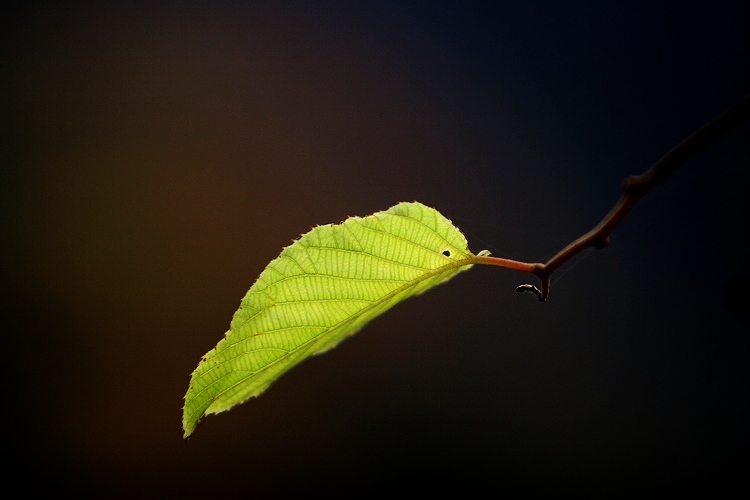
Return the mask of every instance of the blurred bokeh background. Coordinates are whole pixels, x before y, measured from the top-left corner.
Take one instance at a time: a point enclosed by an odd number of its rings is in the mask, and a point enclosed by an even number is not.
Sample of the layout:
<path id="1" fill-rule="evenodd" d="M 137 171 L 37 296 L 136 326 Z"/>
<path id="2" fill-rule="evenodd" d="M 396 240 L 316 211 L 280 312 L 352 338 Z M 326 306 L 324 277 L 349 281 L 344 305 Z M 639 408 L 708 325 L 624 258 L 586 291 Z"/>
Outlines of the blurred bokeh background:
<path id="1" fill-rule="evenodd" d="M 439 210 L 465 232 L 472 250 L 527 261 L 543 261 L 596 224 L 618 199 L 624 177 L 644 171 L 665 152 L 750 91 L 750 8 L 745 1 L 701 2 L 293 2 L 245 1 L 184 2 L 12 2 L 3 7 L 0 82 L 3 355 L 8 363 L 4 398 L 6 469 L 29 488 L 51 486 L 57 491 L 116 495 L 298 497 L 310 494 L 408 490 L 575 491 L 732 484 L 746 478 L 750 413 L 747 245 L 750 125 L 729 133 L 647 196 L 614 232 L 610 248 L 585 252 L 555 275 L 550 300 L 543 304 L 513 288 L 534 278 L 504 269 L 478 267 L 435 290 L 400 305 L 336 349 L 299 365 L 257 399 L 203 421 L 187 444 L 181 439 L 181 401 L 196 363 L 222 337 L 241 298 L 267 263 L 294 239 L 314 226 L 386 209 L 399 201 L 418 200 Z"/>

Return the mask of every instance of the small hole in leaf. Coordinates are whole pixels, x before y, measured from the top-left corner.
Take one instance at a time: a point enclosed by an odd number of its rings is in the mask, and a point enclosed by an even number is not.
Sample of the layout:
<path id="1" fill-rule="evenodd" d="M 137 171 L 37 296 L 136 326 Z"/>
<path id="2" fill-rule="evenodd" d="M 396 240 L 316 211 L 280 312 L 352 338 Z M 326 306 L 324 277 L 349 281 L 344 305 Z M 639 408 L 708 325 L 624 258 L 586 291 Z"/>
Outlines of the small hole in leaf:
<path id="1" fill-rule="evenodd" d="M 451 254 L 450 250 L 446 249 L 441 253 L 445 256 L 450 258 Z"/>

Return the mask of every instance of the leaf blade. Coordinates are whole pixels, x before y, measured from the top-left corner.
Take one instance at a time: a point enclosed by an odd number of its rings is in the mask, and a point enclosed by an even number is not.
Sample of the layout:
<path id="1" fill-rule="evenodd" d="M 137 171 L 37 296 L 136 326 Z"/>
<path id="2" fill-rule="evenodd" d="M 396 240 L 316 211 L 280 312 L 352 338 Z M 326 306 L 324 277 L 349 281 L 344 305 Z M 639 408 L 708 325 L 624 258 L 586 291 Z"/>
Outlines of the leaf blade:
<path id="1" fill-rule="evenodd" d="M 405 202 L 366 217 L 351 217 L 341 223 L 316 227 L 285 248 L 264 270 L 242 300 L 223 339 L 205 355 L 192 375 L 183 410 L 184 439 L 188 438 L 204 415 L 225 411 L 261 393 L 281 375 L 311 355 L 329 350 L 401 301 L 426 291 L 471 267 L 473 255 L 463 234 L 436 210 L 416 202 Z"/>

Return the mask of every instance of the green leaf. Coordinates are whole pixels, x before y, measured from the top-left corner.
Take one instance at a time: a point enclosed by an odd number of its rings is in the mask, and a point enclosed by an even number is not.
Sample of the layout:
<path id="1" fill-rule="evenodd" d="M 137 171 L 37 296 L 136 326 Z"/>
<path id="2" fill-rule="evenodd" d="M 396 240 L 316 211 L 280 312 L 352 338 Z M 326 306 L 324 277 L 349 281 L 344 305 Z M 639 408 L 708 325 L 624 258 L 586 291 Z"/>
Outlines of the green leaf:
<path id="1" fill-rule="evenodd" d="M 203 357 L 191 378 L 183 410 L 184 439 L 189 438 L 203 415 L 219 413 L 258 395 L 280 376 L 308 357 L 328 350 L 401 301 L 426 291 L 471 267 L 475 260 L 462 233 L 437 211 L 419 203 L 403 202 L 385 211 L 365 217 L 352 217 L 339 224 L 318 226 L 287 247 L 264 270 L 243 299 L 223 339 Z"/>

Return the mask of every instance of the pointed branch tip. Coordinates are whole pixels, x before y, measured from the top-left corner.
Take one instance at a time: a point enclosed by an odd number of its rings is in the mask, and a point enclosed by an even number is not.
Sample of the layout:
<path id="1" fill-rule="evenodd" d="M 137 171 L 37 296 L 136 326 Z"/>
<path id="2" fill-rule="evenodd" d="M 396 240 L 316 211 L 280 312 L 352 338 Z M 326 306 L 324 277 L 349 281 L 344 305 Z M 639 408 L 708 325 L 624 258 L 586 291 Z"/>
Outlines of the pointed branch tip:
<path id="1" fill-rule="evenodd" d="M 517 287 L 515 291 L 518 292 L 530 292 L 536 295 L 538 300 L 543 303 L 545 300 L 540 289 L 533 285 L 529 284 L 525 284 Z"/>

